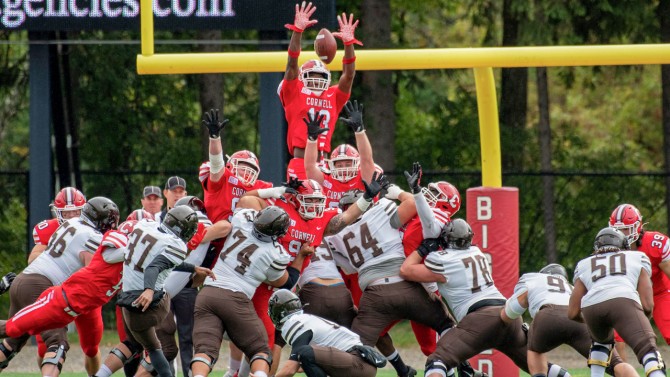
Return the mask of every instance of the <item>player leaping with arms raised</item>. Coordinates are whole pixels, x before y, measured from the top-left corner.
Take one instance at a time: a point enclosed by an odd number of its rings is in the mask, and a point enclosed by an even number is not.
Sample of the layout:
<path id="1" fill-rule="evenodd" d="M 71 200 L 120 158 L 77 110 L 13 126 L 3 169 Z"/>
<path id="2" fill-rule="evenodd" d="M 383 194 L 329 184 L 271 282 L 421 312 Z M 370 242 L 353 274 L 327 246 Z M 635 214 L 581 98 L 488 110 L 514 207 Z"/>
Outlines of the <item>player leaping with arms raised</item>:
<path id="1" fill-rule="evenodd" d="M 303 31 L 317 23 L 317 20 L 309 20 L 317 8 L 311 4 L 303 1 L 300 5 L 296 4 L 296 11 L 294 23 L 285 26 L 293 31 L 288 50 L 289 55 L 284 78 L 279 87 L 278 92 L 285 114 L 288 125 L 287 140 L 289 152 L 293 157 L 288 165 L 287 176 L 305 180 L 304 160 L 307 132 L 303 120 L 309 115 L 324 115 L 323 128 L 330 128 L 329 132 L 321 134 L 318 139 L 318 151 L 327 154 L 331 149 L 330 143 L 338 115 L 349 98 L 355 73 L 355 59 L 354 44 L 363 45 L 353 36 L 359 20 L 354 21 L 353 14 L 337 16 L 340 30 L 332 35 L 343 40 L 345 48 L 342 74 L 337 85 L 330 86 L 331 73 L 320 60 L 310 60 L 299 67 L 298 60 L 301 49 L 301 40 Z"/>

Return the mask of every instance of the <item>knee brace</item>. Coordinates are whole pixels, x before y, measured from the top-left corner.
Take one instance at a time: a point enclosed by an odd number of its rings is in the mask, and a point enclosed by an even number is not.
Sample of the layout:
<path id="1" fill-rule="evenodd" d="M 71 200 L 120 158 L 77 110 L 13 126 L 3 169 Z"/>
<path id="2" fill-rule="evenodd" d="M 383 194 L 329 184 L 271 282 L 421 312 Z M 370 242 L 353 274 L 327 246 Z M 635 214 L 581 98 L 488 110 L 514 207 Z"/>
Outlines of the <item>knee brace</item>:
<path id="1" fill-rule="evenodd" d="M 66 354 L 65 345 L 52 345 L 47 348 L 47 353 L 54 352 L 55 356 L 48 358 L 45 357 L 40 365 L 44 366 L 48 364 L 56 365 L 60 373 L 62 369 L 63 363 L 66 358 Z M 61 357 L 63 360 L 63 362 L 60 361 Z"/>
<path id="2" fill-rule="evenodd" d="M 259 354 L 254 355 L 250 360 L 249 364 L 252 365 L 254 361 L 258 360 L 262 360 L 266 362 L 270 368 L 272 366 L 272 362 L 273 360 L 272 355 L 271 353 L 266 356 Z"/>
<path id="3" fill-rule="evenodd" d="M 146 358 L 141 358 L 140 362 L 140 366 L 141 366 L 148 372 L 153 376 L 157 376 L 159 374 L 155 370 L 152 364 L 144 359 Z"/>
<path id="4" fill-rule="evenodd" d="M 425 375 L 428 375 L 432 373 L 435 373 L 439 374 L 444 377 L 447 377 L 449 369 L 442 361 L 438 360 L 429 360 L 425 365 Z"/>
<path id="5" fill-rule="evenodd" d="M 131 356 L 126 356 L 119 348 L 115 347 L 109 353 L 119 358 L 124 365 L 137 356 L 141 352 L 141 348 L 137 347 L 134 343 L 128 340 L 124 340 L 122 343 L 128 348 L 131 353 Z"/>
<path id="6" fill-rule="evenodd" d="M 591 366 L 592 365 L 597 365 L 606 368 L 609 366 L 611 360 L 613 348 L 613 344 L 604 344 L 596 342 L 593 342 L 590 350 L 589 357 L 587 361 L 587 365 Z M 607 360 L 605 361 L 593 358 L 593 352 L 599 352 L 607 355 Z"/>
<path id="7" fill-rule="evenodd" d="M 192 369 L 192 365 L 196 362 L 200 362 L 203 363 L 208 367 L 210 372 L 213 370 L 213 366 L 216 362 L 218 360 L 214 359 L 210 361 L 206 358 L 198 356 L 199 357 L 193 357 L 191 361 L 190 366 Z"/>
<path id="8" fill-rule="evenodd" d="M 0 370 L 5 369 L 8 365 L 11 360 L 16 356 L 17 352 L 15 351 L 11 351 L 6 347 L 5 346 L 3 341 L 0 341 L 0 350 L 4 355 L 6 359 L 2 362 L 0 364 Z"/>
<path id="9" fill-rule="evenodd" d="M 658 351 L 650 352 L 645 354 L 640 362 L 644 366 L 645 372 L 647 377 L 654 371 L 662 371 L 665 375 L 665 365 L 660 353 Z"/>

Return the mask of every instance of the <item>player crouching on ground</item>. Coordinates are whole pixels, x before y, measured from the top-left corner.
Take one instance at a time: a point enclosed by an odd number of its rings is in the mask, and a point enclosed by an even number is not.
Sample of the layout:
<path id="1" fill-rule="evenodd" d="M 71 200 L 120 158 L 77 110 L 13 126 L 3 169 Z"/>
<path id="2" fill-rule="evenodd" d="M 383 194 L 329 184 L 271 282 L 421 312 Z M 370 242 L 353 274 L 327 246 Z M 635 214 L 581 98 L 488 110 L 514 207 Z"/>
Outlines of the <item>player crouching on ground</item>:
<path id="1" fill-rule="evenodd" d="M 291 377 L 297 373 L 301 366 L 307 377 L 345 376 L 358 377 L 371 377 L 376 375 L 377 369 L 385 366 L 387 360 L 373 348 L 362 344 L 358 335 L 346 328 L 317 316 L 304 313 L 300 299 L 292 292 L 283 289 L 274 293 L 269 300 L 269 314 L 277 329 L 281 330 L 282 336 L 292 348 L 290 358 L 277 373 L 275 377 Z"/>

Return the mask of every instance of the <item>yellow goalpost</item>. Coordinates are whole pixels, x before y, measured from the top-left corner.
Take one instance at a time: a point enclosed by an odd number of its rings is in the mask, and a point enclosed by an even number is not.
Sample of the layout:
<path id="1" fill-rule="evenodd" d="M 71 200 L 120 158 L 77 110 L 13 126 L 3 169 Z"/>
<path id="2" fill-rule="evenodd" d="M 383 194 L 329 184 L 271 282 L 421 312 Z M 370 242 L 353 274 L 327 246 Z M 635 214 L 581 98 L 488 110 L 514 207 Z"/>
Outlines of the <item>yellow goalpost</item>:
<path id="1" fill-rule="evenodd" d="M 670 44 L 644 44 L 636 45 L 553 46 L 531 47 L 411 49 L 357 50 L 356 70 L 460 69 L 474 68 L 480 126 L 480 143 L 482 166 L 482 185 L 486 187 L 502 187 L 501 156 L 496 89 L 492 68 L 529 67 L 617 65 L 643 65 L 670 64 Z M 154 49 L 153 11 L 144 12 L 152 9 L 152 0 L 141 0 L 141 53 L 137 57 L 137 74 L 179 74 L 284 72 L 287 56 L 286 52 L 207 53 L 155 54 Z M 329 66 L 330 71 L 342 70 L 342 62 L 336 59 Z M 311 59 L 303 54 L 301 62 Z M 341 57 L 343 51 L 337 51 Z"/>

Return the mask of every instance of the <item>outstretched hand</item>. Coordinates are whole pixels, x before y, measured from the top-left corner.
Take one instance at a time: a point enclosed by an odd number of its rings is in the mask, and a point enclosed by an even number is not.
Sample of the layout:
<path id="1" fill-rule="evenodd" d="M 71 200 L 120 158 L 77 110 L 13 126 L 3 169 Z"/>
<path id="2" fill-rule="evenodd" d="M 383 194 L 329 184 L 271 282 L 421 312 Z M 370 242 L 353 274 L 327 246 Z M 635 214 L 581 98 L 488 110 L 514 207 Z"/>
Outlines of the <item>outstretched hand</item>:
<path id="1" fill-rule="evenodd" d="M 347 117 L 341 117 L 338 119 L 348 126 L 355 132 L 361 132 L 366 130 L 363 123 L 363 110 L 364 106 L 361 102 L 360 105 L 357 100 L 349 101 L 345 104 L 344 109 Z"/>
<path id="2" fill-rule="evenodd" d="M 330 128 L 321 128 L 321 124 L 325 118 L 325 114 L 318 115 L 310 112 L 308 112 L 308 118 L 302 118 L 307 127 L 308 137 L 309 141 L 316 141 L 320 135 L 328 132 Z"/>
<path id="3" fill-rule="evenodd" d="M 332 33 L 334 37 L 340 38 L 343 42 L 345 46 L 354 44 L 363 45 L 363 43 L 355 38 L 354 33 L 358 25 L 359 21 L 357 19 L 354 23 L 353 14 L 350 14 L 348 18 L 346 14 L 342 12 L 342 15 L 338 15 L 337 18 L 340 29 L 339 32 Z"/>
<path id="4" fill-rule="evenodd" d="M 298 179 L 294 177 L 290 177 L 288 181 L 289 182 L 283 182 L 282 185 L 286 187 L 286 193 L 295 194 L 299 193 L 298 192 L 297 190 L 301 187 L 302 187 L 303 181 Z"/>
<path id="5" fill-rule="evenodd" d="M 374 171 L 372 179 L 369 183 L 364 180 L 362 180 L 365 188 L 365 192 L 363 196 L 364 200 L 371 201 L 375 197 L 386 187 L 390 184 L 385 175 Z"/>
<path id="6" fill-rule="evenodd" d="M 310 1 L 307 5 L 304 0 L 301 4 L 296 4 L 295 9 L 296 9 L 295 16 L 293 24 L 285 24 L 285 27 L 296 32 L 302 33 L 306 29 L 312 26 L 318 22 L 318 20 L 309 20 L 316 10 L 316 8 Z"/>
<path id="7" fill-rule="evenodd" d="M 218 138 L 220 137 L 220 133 L 230 121 L 227 119 L 222 120 L 224 121 L 219 121 L 219 109 L 210 109 L 210 111 L 205 113 L 203 117 L 202 123 L 209 131 L 209 136 L 214 139 Z"/>
<path id="8" fill-rule="evenodd" d="M 421 166 L 419 162 L 414 162 L 411 175 L 408 171 L 403 171 L 409 186 L 413 194 L 416 194 L 422 191 L 421 190 L 420 182 L 422 175 L 422 170 Z"/>

